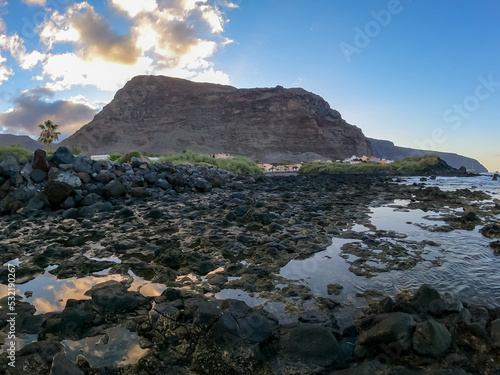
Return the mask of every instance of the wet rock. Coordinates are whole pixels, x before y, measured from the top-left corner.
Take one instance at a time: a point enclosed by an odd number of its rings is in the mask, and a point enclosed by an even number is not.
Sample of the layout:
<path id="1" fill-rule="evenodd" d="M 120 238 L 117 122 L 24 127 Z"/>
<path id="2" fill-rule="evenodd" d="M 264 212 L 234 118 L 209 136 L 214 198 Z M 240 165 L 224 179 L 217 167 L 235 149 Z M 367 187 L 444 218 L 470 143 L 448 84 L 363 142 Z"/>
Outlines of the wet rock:
<path id="1" fill-rule="evenodd" d="M 413 349 L 418 353 L 426 356 L 439 357 L 444 354 L 449 347 L 452 341 L 451 335 L 446 327 L 432 319 L 430 319 L 423 323 L 417 324 L 413 337 L 412 344 Z"/>
<path id="2" fill-rule="evenodd" d="M 358 340 L 356 348 L 357 355 L 363 356 L 371 352 L 376 352 L 381 350 L 381 344 L 387 345 L 394 344 L 398 345 L 402 353 L 406 352 L 410 349 L 412 336 L 416 323 L 412 315 L 400 312 L 381 314 L 374 319 L 371 328 L 366 329 L 360 321 L 356 323 L 361 333 Z"/>
<path id="3" fill-rule="evenodd" d="M 54 205 L 57 205 L 63 202 L 70 196 L 74 189 L 73 187 L 66 183 L 60 181 L 52 180 L 47 183 L 45 187 L 44 192 L 49 202 Z"/>
<path id="4" fill-rule="evenodd" d="M 33 170 L 40 170 L 47 173 L 49 170 L 49 164 L 47 160 L 47 156 L 45 151 L 41 149 L 37 149 L 34 154 L 34 159 L 32 165 Z"/>
<path id="5" fill-rule="evenodd" d="M 306 323 L 288 329 L 282 330 L 280 341 L 280 347 L 284 354 L 290 358 L 293 362 L 300 362 L 323 367 L 332 365 L 342 355 L 340 346 L 330 329 L 319 325 Z"/>
<path id="6" fill-rule="evenodd" d="M 500 238 L 500 225 L 498 224 L 489 224 L 480 229 L 480 232 L 482 235 L 491 239 Z"/>
<path id="7" fill-rule="evenodd" d="M 59 147 L 54 153 L 51 159 L 51 163 L 52 162 L 58 166 L 60 164 L 73 164 L 75 158 L 69 149 L 65 147 Z"/>
<path id="8" fill-rule="evenodd" d="M 225 300 L 221 308 L 225 310 L 210 330 L 206 338 L 201 339 L 193 356 L 193 369 L 203 373 L 242 374 L 268 373 L 266 359 L 265 343 L 273 336 L 277 325 L 262 314 L 252 311 L 243 301 Z"/>
<path id="9" fill-rule="evenodd" d="M 413 306 L 420 312 L 429 313 L 435 315 L 440 315 L 444 312 L 445 308 L 445 304 L 440 295 L 439 292 L 427 284 L 423 284 L 418 290 L 415 294 L 412 301 Z"/>
<path id="10" fill-rule="evenodd" d="M 494 320 L 491 324 L 491 333 L 492 347 L 495 349 L 500 349 L 500 319 L 496 319 L 498 320 Z"/>
<path id="11" fill-rule="evenodd" d="M 495 241 L 490 243 L 490 247 L 494 250 L 495 253 L 500 254 L 500 241 Z"/>
<path id="12" fill-rule="evenodd" d="M 148 299 L 140 294 L 141 293 L 127 291 L 127 287 L 120 283 L 115 281 L 108 281 L 97 285 L 85 293 L 85 295 L 91 296 L 93 305 L 101 312 L 109 314 L 113 314 L 126 312 L 134 310 L 139 307 L 148 303 Z"/>
<path id="13" fill-rule="evenodd" d="M 84 372 L 76 366 L 66 357 L 64 353 L 60 352 L 60 353 L 56 354 L 53 360 L 49 375 L 84 375 Z"/>
<path id="14" fill-rule="evenodd" d="M 12 370 L 11 374 L 19 375 L 30 374 L 48 374 L 50 370 L 52 361 L 56 354 L 61 353 L 63 348 L 60 343 L 50 338 L 49 340 L 37 341 L 30 344 L 24 347 L 17 352 L 16 365 L 15 369 L 10 369 Z"/>
<path id="15" fill-rule="evenodd" d="M 329 295 L 335 294 L 333 295 L 339 295 L 343 289 L 343 286 L 339 284 L 328 284 L 327 287 L 327 291 Z"/>

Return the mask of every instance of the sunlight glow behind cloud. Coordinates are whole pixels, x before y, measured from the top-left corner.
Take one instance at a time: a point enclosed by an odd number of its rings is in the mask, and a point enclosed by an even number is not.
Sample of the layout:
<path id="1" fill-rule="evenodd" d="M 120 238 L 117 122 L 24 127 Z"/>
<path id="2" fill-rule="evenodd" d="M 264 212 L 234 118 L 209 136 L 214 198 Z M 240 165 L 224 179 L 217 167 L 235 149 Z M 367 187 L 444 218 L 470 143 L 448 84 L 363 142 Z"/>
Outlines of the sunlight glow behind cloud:
<path id="1" fill-rule="evenodd" d="M 210 59 L 217 50 L 232 41 L 222 35 L 227 21 L 220 8 L 207 0 L 108 0 L 109 10 L 117 17 L 123 17 L 127 22 L 116 28 L 111 19 L 87 1 L 76 2 L 68 1 L 65 9 L 51 9 L 46 0 L 22 0 L 26 5 L 46 5 L 45 15 L 33 29 L 41 42 L 37 45 L 27 40 L 20 30 L 8 30 L 0 17 L 0 85 L 9 80 L 21 70 L 32 72 L 31 87 L 35 81 L 46 91 L 38 91 L 32 88 L 14 96 L 12 108 L 0 115 L 3 131 L 19 132 L 24 131 L 31 135 L 37 135 L 36 124 L 50 116 L 61 125 L 62 132 L 68 135 L 93 117 L 96 110 L 87 104 L 93 102 L 75 94 L 75 87 L 93 87 L 108 93 L 109 98 L 129 80 L 135 76 L 147 74 L 166 75 L 194 80 L 225 84 L 229 84 L 229 75 L 216 69 Z M 66 95 L 67 99 L 50 102 L 56 92 L 62 93 L 57 98 Z M 225 1 L 217 3 L 224 8 L 238 7 Z M 15 60 L 17 66 L 13 65 L 8 54 Z M 0 0 L 0 5 L 7 5 L 6 0 Z M 62 115 L 72 114 L 67 119 Z"/>

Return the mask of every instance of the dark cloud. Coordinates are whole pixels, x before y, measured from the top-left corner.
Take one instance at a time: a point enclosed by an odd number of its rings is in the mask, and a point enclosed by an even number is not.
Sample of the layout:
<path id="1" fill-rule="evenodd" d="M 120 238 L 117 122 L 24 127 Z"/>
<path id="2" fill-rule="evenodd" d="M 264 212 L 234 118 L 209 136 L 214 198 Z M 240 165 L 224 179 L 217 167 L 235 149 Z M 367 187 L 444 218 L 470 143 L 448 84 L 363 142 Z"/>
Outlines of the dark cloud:
<path id="1" fill-rule="evenodd" d="M 52 90 L 45 88 L 37 88 L 23 92 L 19 97 L 14 99 L 14 105 L 13 109 L 0 114 L 0 128 L 6 133 L 12 133 L 16 134 L 23 133 L 33 136 L 37 136 L 39 132 L 38 124 L 50 120 L 59 125 L 59 128 L 63 136 L 71 134 L 83 125 L 91 120 L 98 111 L 84 104 L 72 102 L 68 100 L 47 101 L 55 95 Z"/>
<path id="2" fill-rule="evenodd" d="M 92 9 L 87 9 L 82 13 L 75 13 L 69 23 L 80 33 L 80 38 L 77 43 L 84 57 L 91 60 L 97 57 L 100 57 L 107 61 L 123 64 L 132 65 L 136 63 L 138 58 L 142 55 L 142 51 L 136 46 L 137 38 L 130 30 L 126 35 L 120 35 L 112 30 L 109 23 L 106 19 L 99 15 Z"/>

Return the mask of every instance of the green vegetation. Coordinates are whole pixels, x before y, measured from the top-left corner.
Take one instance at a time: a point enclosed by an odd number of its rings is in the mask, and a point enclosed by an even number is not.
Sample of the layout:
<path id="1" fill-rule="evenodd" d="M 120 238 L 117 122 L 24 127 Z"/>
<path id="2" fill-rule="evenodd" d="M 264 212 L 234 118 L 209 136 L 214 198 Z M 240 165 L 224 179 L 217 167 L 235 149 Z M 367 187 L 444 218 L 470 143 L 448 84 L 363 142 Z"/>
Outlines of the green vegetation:
<path id="1" fill-rule="evenodd" d="M 246 157 L 239 156 L 229 159 L 216 159 L 206 154 L 197 153 L 192 151 L 184 150 L 180 153 L 170 153 L 160 157 L 159 162 L 164 162 L 168 160 L 172 161 L 173 164 L 178 165 L 187 164 L 209 166 L 223 169 L 235 174 L 241 174 L 245 173 L 254 174 L 262 174 L 263 172 L 254 161 Z"/>
<path id="2" fill-rule="evenodd" d="M 112 161 L 117 161 L 121 156 L 122 158 L 122 154 L 118 153 L 113 153 L 112 155 L 111 153 L 109 160 Z"/>
<path id="3" fill-rule="evenodd" d="M 54 124 L 52 121 L 48 120 L 43 124 L 38 125 L 41 130 L 40 135 L 37 141 L 41 143 L 49 150 L 51 149 L 51 145 L 53 141 L 57 141 L 60 134 L 61 133 L 57 130 L 59 126 L 59 125 Z"/>
<path id="4" fill-rule="evenodd" d="M 427 168 L 436 164 L 438 160 L 438 156 L 435 154 L 428 154 L 423 156 L 411 157 L 396 161 L 390 164 L 382 164 L 371 162 L 364 162 L 357 164 L 352 164 L 336 162 L 331 163 L 319 162 L 308 162 L 303 164 L 299 170 L 299 173 L 319 173 L 325 171 L 335 173 L 346 173 L 365 172 L 376 171 L 399 172 L 416 172 L 425 170 Z"/>
<path id="5" fill-rule="evenodd" d="M 0 160 L 3 160 L 4 156 L 8 155 L 12 155 L 16 157 L 19 161 L 24 162 L 28 160 L 33 154 L 34 153 L 24 148 L 20 145 L 16 144 L 17 145 L 10 145 L 0 146 Z"/>
<path id="6" fill-rule="evenodd" d="M 71 151 L 74 156 L 78 156 L 81 152 L 81 149 L 78 147 L 73 147 L 71 150 Z"/>
<path id="7" fill-rule="evenodd" d="M 134 157 L 142 161 L 149 163 L 152 161 L 148 158 L 142 153 L 138 151 L 133 151 L 119 157 L 116 161 L 118 163 L 130 163 L 132 159 L 132 157 Z"/>

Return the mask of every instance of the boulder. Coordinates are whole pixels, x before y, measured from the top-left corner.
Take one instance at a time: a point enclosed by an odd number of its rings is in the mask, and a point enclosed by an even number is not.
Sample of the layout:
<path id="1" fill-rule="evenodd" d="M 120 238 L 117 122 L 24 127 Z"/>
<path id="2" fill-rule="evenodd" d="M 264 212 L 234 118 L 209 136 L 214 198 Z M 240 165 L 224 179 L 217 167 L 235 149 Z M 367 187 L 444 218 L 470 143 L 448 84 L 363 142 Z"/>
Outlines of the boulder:
<path id="1" fill-rule="evenodd" d="M 12 155 L 5 155 L 0 163 L 0 167 L 4 176 L 10 176 L 20 172 L 21 168 L 18 161 L 16 157 Z"/>
<path id="2" fill-rule="evenodd" d="M 102 200 L 102 198 L 98 195 L 94 193 L 90 193 L 81 200 L 80 204 L 83 206 L 90 206 Z"/>
<path id="3" fill-rule="evenodd" d="M 339 359 L 341 352 L 341 347 L 332 333 L 327 327 L 306 323 L 285 330 L 282 334 L 280 340 L 280 347 L 283 352 L 290 360 L 318 366 L 329 366 Z"/>
<path id="4" fill-rule="evenodd" d="M 127 291 L 127 286 L 116 281 L 112 280 L 96 285 L 84 294 L 92 297 L 92 304 L 96 307 L 98 311 L 105 313 L 113 314 L 126 312 L 134 310 L 139 307 L 148 303 L 148 299 L 138 292 Z"/>
<path id="5" fill-rule="evenodd" d="M 65 182 L 52 180 L 47 183 L 44 190 L 44 193 L 51 204 L 56 205 L 60 204 L 66 200 L 70 196 L 74 189 L 73 187 Z"/>
<path id="6" fill-rule="evenodd" d="M 163 179 L 158 179 L 155 184 L 155 185 L 153 186 L 158 187 L 164 190 L 170 190 L 172 189 L 172 185 L 165 180 Z"/>
<path id="7" fill-rule="evenodd" d="M 451 343 L 452 339 L 451 335 L 447 328 L 443 324 L 439 323 L 432 319 L 430 319 L 423 323 L 417 324 L 413 337 L 412 344 L 413 349 L 418 353 L 426 356 L 439 357 L 448 349 Z"/>
<path id="8" fill-rule="evenodd" d="M 58 166 L 60 164 L 73 164 L 75 158 L 70 150 L 66 147 L 59 147 L 52 156 L 51 161 Z"/>
<path id="9" fill-rule="evenodd" d="M 500 241 L 495 241 L 490 243 L 490 247 L 494 250 L 495 253 L 500 254 Z"/>
<path id="10" fill-rule="evenodd" d="M 145 173 L 143 177 L 146 182 L 151 185 L 153 185 L 157 182 L 158 178 L 157 173 L 152 171 L 149 171 Z"/>
<path id="11" fill-rule="evenodd" d="M 80 187 L 82 184 L 82 182 L 78 176 L 70 172 L 64 172 L 62 173 L 61 173 L 57 176 L 56 181 L 64 182 L 65 183 L 73 187 L 74 188 Z"/>
<path id="12" fill-rule="evenodd" d="M 92 160 L 88 159 L 90 161 L 88 162 L 83 158 L 76 157 L 73 163 L 73 168 L 76 173 L 85 173 L 92 174 L 93 170 L 91 164 L 90 165 L 91 161 Z"/>
<path id="13" fill-rule="evenodd" d="M 95 180 L 102 183 L 106 184 L 110 182 L 112 179 L 111 175 L 109 171 L 102 169 L 104 170 L 100 170 L 95 177 Z"/>
<path id="14" fill-rule="evenodd" d="M 198 178 L 195 180 L 194 187 L 195 187 L 197 191 L 204 193 L 209 192 L 212 190 L 212 185 L 206 180 L 202 178 Z"/>
<path id="15" fill-rule="evenodd" d="M 434 315 L 439 315 L 443 313 L 445 309 L 445 304 L 439 292 L 427 284 L 423 284 L 414 295 L 412 302 L 413 305 L 416 310 L 422 313 L 430 313 Z"/>
<path id="16" fill-rule="evenodd" d="M 47 178 L 47 172 L 44 171 L 40 169 L 32 169 L 34 170 L 30 173 L 30 177 L 35 183 L 39 183 L 45 181 Z"/>
<path id="17" fill-rule="evenodd" d="M 78 175 L 82 183 L 87 184 L 91 182 L 92 180 L 91 174 L 83 172 L 79 172 Z"/>
<path id="18" fill-rule="evenodd" d="M 361 332 L 357 342 L 357 350 L 359 346 L 376 352 L 382 349 L 380 344 L 388 345 L 391 344 L 397 344 L 402 352 L 407 352 L 411 346 L 412 335 L 416 325 L 412 315 L 401 312 L 393 312 L 395 313 L 380 314 L 374 321 L 375 325 L 364 331 L 361 330 L 361 326 L 357 322 L 358 328 Z"/>
<path id="19" fill-rule="evenodd" d="M 46 172 L 48 172 L 50 167 L 49 168 L 49 164 L 47 160 L 47 156 L 45 151 L 41 149 L 37 149 L 34 154 L 34 159 L 32 164 L 32 168 L 35 170 L 40 170 Z"/>
<path id="20" fill-rule="evenodd" d="M 122 183 L 122 182 L 115 179 L 115 180 L 112 181 L 105 185 L 104 190 L 107 196 L 110 197 L 118 197 L 124 195 L 127 191 L 128 190 L 126 185 Z"/>
<path id="21" fill-rule="evenodd" d="M 498 224 L 489 224 L 480 229 L 480 232 L 482 235 L 491 239 L 500 238 L 500 225 Z"/>

